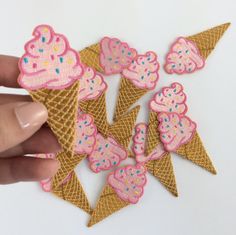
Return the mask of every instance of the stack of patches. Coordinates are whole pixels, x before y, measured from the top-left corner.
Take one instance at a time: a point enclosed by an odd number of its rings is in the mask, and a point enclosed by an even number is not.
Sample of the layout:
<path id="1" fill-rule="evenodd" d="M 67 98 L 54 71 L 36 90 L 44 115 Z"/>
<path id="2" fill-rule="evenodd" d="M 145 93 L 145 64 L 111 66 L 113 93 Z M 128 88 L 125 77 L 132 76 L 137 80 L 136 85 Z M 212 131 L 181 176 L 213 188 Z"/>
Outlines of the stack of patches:
<path id="1" fill-rule="evenodd" d="M 91 215 L 88 226 L 92 226 L 118 210 L 131 204 L 137 203 L 143 194 L 147 179 L 147 172 L 153 174 L 172 193 L 177 196 L 177 191 L 174 173 L 171 161 L 171 152 L 176 153 L 216 174 L 216 172 L 208 156 L 196 131 L 196 125 L 186 114 L 187 110 L 186 97 L 181 84 L 174 83 L 169 87 L 164 87 L 160 92 L 156 93 L 150 103 L 150 110 L 149 124 L 139 123 L 134 129 L 140 106 L 129 109 L 144 95 L 155 88 L 159 77 L 158 72 L 160 67 L 155 53 L 151 51 L 140 54 L 126 43 L 114 38 L 105 37 L 98 43 L 86 48 L 78 53 L 71 48 L 65 36 L 58 34 L 48 25 L 41 25 L 36 27 L 33 33 L 34 38 L 25 44 L 25 53 L 19 61 L 20 74 L 18 81 L 21 86 L 29 91 L 34 101 L 43 103 L 47 107 L 49 116 L 47 121 L 63 149 L 59 153 L 39 154 L 36 157 L 49 158 L 56 158 L 61 162 L 61 167 L 55 176 L 51 179 L 42 180 L 41 185 L 44 191 L 53 193 L 63 199 L 77 206 Z M 176 40 L 166 58 L 165 70 L 169 73 L 191 73 L 205 66 L 205 60 L 227 28 L 229 24 L 225 24 L 212 29 L 190 37 L 181 37 Z M 74 169 L 86 157 L 90 168 L 95 173 L 110 170 L 103 190 L 94 209 L 90 205 Z M 107 86 L 103 75 L 121 74 L 121 82 L 114 116 L 113 123 L 108 123 L 105 97 Z M 118 167 L 129 156 L 136 160 L 136 164 Z M 134 128 L 132 152 L 128 149 Z"/>

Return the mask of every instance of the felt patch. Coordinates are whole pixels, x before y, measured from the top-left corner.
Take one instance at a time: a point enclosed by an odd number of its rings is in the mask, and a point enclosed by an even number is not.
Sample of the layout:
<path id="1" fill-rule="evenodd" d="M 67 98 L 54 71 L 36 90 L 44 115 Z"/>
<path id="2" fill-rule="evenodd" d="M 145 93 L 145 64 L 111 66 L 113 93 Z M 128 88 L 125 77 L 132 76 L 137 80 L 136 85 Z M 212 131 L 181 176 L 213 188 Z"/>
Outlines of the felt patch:
<path id="1" fill-rule="evenodd" d="M 158 92 L 154 95 L 149 104 L 150 104 L 150 109 L 156 112 L 175 112 L 179 114 L 185 114 L 187 111 L 186 99 L 186 95 L 183 91 L 183 87 L 181 84 L 177 83 L 172 83 L 170 87 L 164 87 Z"/>
<path id="2" fill-rule="evenodd" d="M 148 52 L 147 52 L 143 55 L 138 55 L 133 59 L 131 64 L 126 68 L 122 71 L 122 75 L 126 78 L 130 80 L 134 85 L 142 89 L 147 89 L 151 90 L 155 88 L 157 82 L 159 77 L 158 72 L 160 66 L 159 65 L 157 61 L 157 56 L 154 52 L 150 51 Z"/>
<path id="3" fill-rule="evenodd" d="M 41 188 L 42 186 L 43 191 L 47 192 L 51 192 L 52 190 L 52 178 L 47 178 L 49 179 L 41 180 L 40 182 Z M 34 157 L 39 158 L 54 159 L 56 158 L 56 154 L 50 153 L 46 154 L 38 154 Z M 67 183 L 71 178 L 71 174 L 70 174 L 62 181 L 61 185 L 63 185 Z"/>
<path id="4" fill-rule="evenodd" d="M 89 154 L 93 151 L 96 141 L 97 129 L 94 123 L 93 118 L 93 117 L 87 114 L 80 114 L 82 115 L 78 115 L 77 124 L 76 122 L 77 133 L 76 138 L 75 147 L 74 151 L 79 154 Z"/>
<path id="5" fill-rule="evenodd" d="M 135 155 L 135 158 L 138 163 L 145 163 L 151 160 L 159 159 L 165 155 L 167 153 L 166 152 L 162 144 L 160 143 L 156 145 L 156 146 L 150 154 L 146 155 L 146 144 L 147 140 L 148 126 L 144 123 L 140 123 L 136 125 L 135 130 L 135 134 L 133 138 L 133 144 L 132 149 Z"/>
<path id="6" fill-rule="evenodd" d="M 206 60 L 210 54 L 214 49 L 216 45 L 227 29 L 231 23 L 226 23 L 221 25 L 220 25 L 199 33 L 197 34 L 186 37 L 181 37 L 177 38 L 175 42 L 171 46 L 170 50 L 166 57 L 166 61 L 164 67 L 165 71 L 170 74 L 176 73 L 177 74 L 187 74 L 192 73 L 198 70 L 203 68 Z"/>
<path id="7" fill-rule="evenodd" d="M 166 63 L 164 67 L 166 72 L 170 74 L 174 73 L 181 74 L 188 73 L 192 73 L 195 71 L 203 68 L 205 64 L 205 60 L 204 59 L 201 55 L 197 47 L 194 42 L 191 41 L 182 37 L 180 37 L 173 43 L 170 50 L 167 55 L 166 59 Z"/>
<path id="8" fill-rule="evenodd" d="M 84 72 L 82 76 L 79 81 L 80 81 L 78 96 L 79 101 L 89 100 L 93 99 L 97 99 L 103 93 L 104 93 L 107 88 L 107 85 L 102 75 L 97 73 L 94 69 L 89 67 L 85 67 L 84 70 Z"/>
<path id="9" fill-rule="evenodd" d="M 191 119 L 186 116 L 180 116 L 179 114 L 175 113 L 161 113 L 158 115 L 158 119 L 160 123 L 158 127 L 158 129 L 160 132 L 160 138 L 165 147 L 166 150 L 171 152 L 175 151 L 182 145 L 187 143 L 191 140 L 194 135 L 196 131 L 196 123 L 194 123 Z"/>
<path id="10" fill-rule="evenodd" d="M 83 71 L 81 63 L 77 52 L 70 47 L 69 43 L 64 35 L 59 34 L 55 33 L 51 27 L 47 25 L 39 25 L 34 29 L 33 34 L 34 38 L 26 43 L 25 48 L 25 54 L 21 58 L 19 62 L 19 66 L 21 74 L 18 78 L 18 83 L 24 88 L 28 90 L 34 90 L 42 88 L 55 89 L 63 89 L 69 86 L 81 77 Z"/>
<path id="11" fill-rule="evenodd" d="M 136 166 L 128 165 L 129 166 L 119 168 L 112 172 L 108 175 L 108 183 L 115 191 L 120 198 L 125 201 L 133 204 L 137 203 L 142 196 L 144 191 L 144 185 L 145 187 L 147 181 L 146 176 L 146 168 L 141 164 L 137 164 Z"/>
<path id="12" fill-rule="evenodd" d="M 100 54 L 100 64 L 103 68 L 106 75 L 114 74 L 119 73 L 130 64 L 133 59 L 136 55 L 137 53 L 135 49 L 129 47 L 129 45 L 125 42 L 121 42 L 119 39 L 115 38 L 104 37 L 100 42 L 101 53 Z"/>
<path id="13" fill-rule="evenodd" d="M 109 136 L 106 140 L 101 134 L 98 133 L 96 137 L 96 141 L 94 149 L 88 157 L 89 163 L 91 170 L 97 173 L 101 171 L 108 170 L 113 168 L 119 165 L 121 161 L 125 160 L 127 157 L 127 151 L 120 144 L 116 142 L 116 140 L 110 137 Z"/>

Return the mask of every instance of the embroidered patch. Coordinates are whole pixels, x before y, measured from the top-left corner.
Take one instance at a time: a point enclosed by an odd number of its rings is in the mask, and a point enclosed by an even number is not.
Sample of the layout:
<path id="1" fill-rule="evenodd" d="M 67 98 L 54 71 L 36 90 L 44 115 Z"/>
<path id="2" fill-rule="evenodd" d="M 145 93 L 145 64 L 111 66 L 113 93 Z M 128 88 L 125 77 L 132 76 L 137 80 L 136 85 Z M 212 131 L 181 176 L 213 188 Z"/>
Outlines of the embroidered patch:
<path id="1" fill-rule="evenodd" d="M 92 116 L 91 116 L 87 114 L 82 114 L 78 116 L 78 117 L 76 125 L 77 131 L 75 146 L 75 147 L 74 151 L 79 154 L 89 154 L 93 151 L 96 141 L 97 129 L 94 123 Z"/>
<path id="2" fill-rule="evenodd" d="M 196 132 L 196 123 L 194 123 L 191 119 L 186 116 L 180 116 L 179 114 L 175 113 L 161 113 L 158 115 L 158 119 L 160 122 L 158 129 L 160 132 L 160 138 L 166 150 L 172 152 L 176 151 L 180 146 L 186 143 L 188 143 Z"/>
<path id="3" fill-rule="evenodd" d="M 187 111 L 187 105 L 185 104 L 186 100 L 186 95 L 183 91 L 183 87 L 181 84 L 177 83 L 172 83 L 171 86 L 162 88 L 161 91 L 157 92 L 151 100 L 150 103 L 150 109 L 156 112 L 174 112 L 184 115 Z"/>
<path id="4" fill-rule="evenodd" d="M 79 101 L 87 100 L 96 99 L 107 89 L 107 85 L 102 75 L 97 73 L 96 72 L 95 70 L 89 67 L 85 67 L 84 70 L 84 72 L 81 78 L 80 79 L 79 89 L 78 96 Z"/>
<path id="5" fill-rule="evenodd" d="M 34 38 L 25 44 L 25 53 L 22 57 L 19 62 L 19 66 L 21 74 L 19 75 L 18 80 L 19 84 L 24 88 L 28 90 L 34 90 L 42 88 L 55 89 L 63 89 L 69 86 L 81 77 L 83 71 L 78 54 L 77 52 L 70 48 L 69 42 L 67 41 L 66 37 L 60 34 L 55 33 L 51 27 L 47 25 L 39 25 L 34 29 L 33 34 Z"/>
<path id="6" fill-rule="evenodd" d="M 96 143 L 93 151 L 88 157 L 89 162 L 91 170 L 97 173 L 104 170 L 108 170 L 113 168 L 114 167 L 119 165 L 121 161 L 122 161 L 127 158 L 127 153 L 125 149 L 120 145 L 116 142 L 116 140 L 110 137 L 109 136 L 106 140 L 101 134 L 98 133 L 96 137 Z"/>
<path id="7" fill-rule="evenodd" d="M 147 89 L 151 90 L 155 88 L 157 82 L 159 77 L 158 72 L 160 66 L 159 65 L 157 61 L 157 57 L 155 53 L 151 51 L 150 51 L 148 52 L 147 52 L 143 55 L 139 55 L 135 58 L 133 59 L 131 64 L 126 68 L 122 71 L 123 76 L 128 79 L 136 86 L 142 89 Z"/>
<path id="8" fill-rule="evenodd" d="M 166 72 L 171 74 L 173 73 L 182 74 L 187 73 L 191 73 L 204 67 L 205 61 L 203 57 L 201 55 L 196 45 L 191 41 L 185 38 L 181 37 L 180 37 L 172 44 L 171 48 L 166 57 L 166 63 L 164 67 Z"/>
<path id="9" fill-rule="evenodd" d="M 144 191 L 144 185 L 145 187 L 147 181 L 146 176 L 146 168 L 141 164 L 137 164 L 136 166 L 128 165 L 129 166 L 119 168 L 112 172 L 108 175 L 108 183 L 116 192 L 119 197 L 123 200 L 133 204 L 137 203 L 142 196 Z"/>
<path id="10" fill-rule="evenodd" d="M 133 142 L 132 149 L 135 155 L 135 158 L 138 163 L 144 163 L 152 160 L 159 159 L 166 154 L 166 152 L 162 144 L 158 144 L 148 156 L 145 154 L 148 129 L 148 126 L 144 123 L 140 123 L 136 125 L 135 130 L 135 134 L 133 138 Z"/>
<path id="11" fill-rule="evenodd" d="M 121 42 L 119 39 L 115 38 L 104 37 L 100 42 L 101 53 L 100 54 L 100 63 L 104 70 L 106 75 L 114 74 L 116 73 L 120 73 L 123 69 L 129 65 L 136 55 L 137 53 L 135 49 L 131 48 L 130 48 L 128 44 L 124 42 Z"/>

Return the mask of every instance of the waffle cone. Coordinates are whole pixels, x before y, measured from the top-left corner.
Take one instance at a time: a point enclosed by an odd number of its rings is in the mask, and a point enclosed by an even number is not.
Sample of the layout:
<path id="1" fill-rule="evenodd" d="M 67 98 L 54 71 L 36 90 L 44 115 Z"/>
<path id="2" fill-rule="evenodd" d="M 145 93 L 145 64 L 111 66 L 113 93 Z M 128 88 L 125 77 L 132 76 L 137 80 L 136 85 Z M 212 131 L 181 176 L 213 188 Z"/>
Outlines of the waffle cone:
<path id="1" fill-rule="evenodd" d="M 216 174 L 216 171 L 207 153 L 199 136 L 197 132 L 196 133 L 190 142 L 182 146 L 175 152 L 186 159 L 191 161 L 196 164 L 210 172 L 214 174 Z"/>
<path id="2" fill-rule="evenodd" d="M 79 52 L 80 54 L 81 59 L 82 63 L 88 66 L 93 68 L 97 71 L 103 73 L 104 73 L 104 71 L 102 67 L 100 65 L 100 45 L 101 44 L 97 43 L 85 48 L 85 49 Z"/>
<path id="3" fill-rule="evenodd" d="M 79 83 L 78 81 L 68 88 L 61 90 L 50 90 L 44 89 L 36 91 L 30 92 L 30 94 L 34 101 L 41 102 L 45 105 L 48 111 L 48 123 L 53 132 L 56 136 L 63 150 L 63 151 L 67 152 L 69 158 L 73 156 L 73 152 L 75 137 L 75 125 L 77 116 L 78 106 L 78 93 Z"/>
<path id="4" fill-rule="evenodd" d="M 94 120 L 94 122 L 99 132 L 106 136 L 108 132 L 109 124 L 107 120 L 106 100 L 105 94 L 104 92 L 98 99 L 94 100 L 83 101 L 79 102 L 79 106 L 85 114 L 86 113 L 90 114 L 93 116 Z"/>
<path id="5" fill-rule="evenodd" d="M 57 155 L 57 160 L 61 161 L 60 162 L 60 168 L 57 172 L 55 176 L 53 178 L 53 188 L 57 188 L 61 183 L 67 176 L 71 172 L 75 169 L 75 168 L 86 156 L 87 155 L 83 155 L 75 154 L 69 158 L 66 152 L 62 152 Z"/>
<path id="6" fill-rule="evenodd" d="M 145 164 L 149 172 L 160 181 L 163 186 L 170 192 L 175 196 L 178 196 L 177 188 L 176 183 L 175 176 L 170 153 L 166 153 L 164 156 L 159 159 L 153 160 L 150 161 Z M 161 143 L 158 130 L 158 123 L 159 125 L 158 118 L 157 119 L 158 114 L 154 111 L 150 111 L 149 118 L 147 137 L 146 149 L 146 153 L 147 155 L 151 153 L 156 146 Z"/>
<path id="7" fill-rule="evenodd" d="M 115 110 L 114 119 L 114 121 L 118 120 L 125 114 L 132 104 L 133 104 L 138 100 L 146 93 L 149 91 L 146 89 L 142 89 L 135 86 L 131 81 L 126 78 L 121 78 L 121 83 L 120 85 L 118 98 Z"/>
<path id="8" fill-rule="evenodd" d="M 156 112 L 152 111 L 150 111 L 149 116 L 148 128 L 147 137 L 146 150 L 146 154 L 149 155 L 157 145 L 161 142 L 159 137 L 158 128 L 158 117 L 157 119 L 158 114 Z"/>
<path id="9" fill-rule="evenodd" d="M 174 171 L 171 159 L 171 157 L 170 153 L 168 153 L 159 159 L 153 160 L 150 161 L 145 164 L 149 172 L 158 179 L 165 188 L 175 196 L 178 196 L 177 188 Z"/>
<path id="10" fill-rule="evenodd" d="M 81 184 L 80 183 L 75 173 L 73 172 L 72 171 L 72 176 L 70 180 L 66 183 L 61 185 L 55 189 L 53 189 L 53 193 L 64 200 L 65 200 L 71 203 L 80 208 L 86 212 L 90 214 L 91 214 L 92 209 L 91 208 L 88 201 Z"/>
<path id="11" fill-rule="evenodd" d="M 188 37 L 186 38 L 194 42 L 197 46 L 203 58 L 204 57 L 206 60 L 209 55 L 214 49 L 217 43 L 227 29 L 229 27 L 230 23 L 227 23 L 220 25 L 210 29 L 194 35 Z"/>
<path id="12" fill-rule="evenodd" d="M 100 197 L 95 208 L 92 213 L 91 216 L 90 220 L 88 224 L 88 227 L 90 227 L 106 218 L 107 217 L 112 214 L 129 205 L 129 203 L 124 201 L 118 197 L 116 193 L 111 186 L 107 185 L 104 188 Z"/>
<path id="13" fill-rule="evenodd" d="M 128 114 L 126 114 L 123 116 L 117 121 L 109 127 L 108 135 L 109 135 L 115 138 L 120 144 L 126 148 L 127 148 L 129 144 L 132 137 L 132 134 L 136 120 L 140 107 L 141 106 L 137 106 L 131 110 Z"/>

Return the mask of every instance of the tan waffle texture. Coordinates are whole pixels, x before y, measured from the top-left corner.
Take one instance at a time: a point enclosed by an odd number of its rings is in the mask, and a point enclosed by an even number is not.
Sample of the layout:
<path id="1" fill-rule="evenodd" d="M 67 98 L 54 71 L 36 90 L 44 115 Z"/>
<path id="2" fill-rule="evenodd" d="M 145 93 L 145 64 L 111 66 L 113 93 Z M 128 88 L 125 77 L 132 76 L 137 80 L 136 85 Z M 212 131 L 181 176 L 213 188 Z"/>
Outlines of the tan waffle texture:
<path id="1" fill-rule="evenodd" d="M 73 85 L 68 88 L 61 90 L 49 90 L 45 89 L 36 91 L 30 93 L 34 101 L 42 102 L 47 108 L 48 112 L 48 123 L 53 132 L 56 136 L 63 150 L 67 152 L 67 154 L 73 155 L 73 151 L 75 138 L 75 125 L 77 116 L 78 106 L 78 94 L 79 82 L 75 82 Z"/>
<path id="2" fill-rule="evenodd" d="M 126 114 L 117 121 L 112 125 L 110 126 L 109 130 L 108 135 L 111 136 L 117 140 L 120 144 L 126 148 L 127 148 L 129 144 L 132 137 L 132 133 L 140 107 L 141 106 L 137 106 L 131 110 L 128 114 Z"/>
<path id="3" fill-rule="evenodd" d="M 80 54 L 81 59 L 82 63 L 88 66 L 93 68 L 97 71 L 103 73 L 104 71 L 102 67 L 100 65 L 100 45 L 101 44 L 97 43 L 85 48 L 85 49 L 79 52 Z"/>
<path id="4" fill-rule="evenodd" d="M 113 119 L 114 121 L 118 120 L 125 114 L 132 104 L 133 104 L 138 100 L 146 93 L 149 91 L 146 89 L 142 89 L 137 87 L 130 81 L 126 78 L 121 78 L 121 82 L 119 90 L 118 98 L 115 110 L 114 118 Z"/>
<path id="5" fill-rule="evenodd" d="M 190 142 L 186 144 L 181 146 L 176 152 L 178 154 L 188 160 L 189 160 L 205 169 L 214 174 L 216 174 L 216 171 L 207 153 L 199 136 L 198 133 L 196 133 Z"/>
<path id="6" fill-rule="evenodd" d="M 60 168 L 56 174 L 53 178 L 53 188 L 57 188 L 70 172 L 72 172 L 77 165 L 87 156 L 85 155 L 81 155 L 75 154 L 69 158 L 66 152 L 62 152 L 57 155 L 57 160 L 59 160 L 61 165 Z"/>
<path id="7" fill-rule="evenodd" d="M 161 142 L 159 136 L 159 134 L 157 130 L 158 126 L 158 117 L 157 119 L 158 114 L 156 112 L 150 111 L 149 115 L 148 130 L 147 134 L 146 151 L 146 155 L 149 155 L 157 145 Z"/>
<path id="8" fill-rule="evenodd" d="M 156 160 L 152 160 L 148 162 L 145 164 L 149 172 L 158 179 L 161 183 L 161 184 L 165 186 L 165 188 L 175 196 L 178 196 L 177 188 L 174 171 L 171 159 L 171 157 L 170 153 L 168 153 L 161 158 Z"/>
<path id="9" fill-rule="evenodd" d="M 94 100 L 83 101 L 79 102 L 79 106 L 84 113 L 87 113 L 93 116 L 94 120 L 94 122 L 99 132 L 105 135 L 106 136 L 108 132 L 109 124 L 107 120 L 106 100 L 105 94 L 104 92 L 98 99 Z"/>
<path id="10" fill-rule="evenodd" d="M 186 38 L 196 43 L 197 46 L 200 51 L 201 55 L 206 59 L 209 55 L 214 49 L 217 43 L 227 29 L 229 27 L 230 23 L 226 23 L 215 27 L 192 36 Z"/>
<path id="11" fill-rule="evenodd" d="M 165 188 L 175 196 L 178 196 L 176 183 L 175 176 L 170 153 L 168 153 L 159 159 L 150 161 L 145 164 L 149 172 L 158 179 Z M 149 116 L 148 130 L 147 134 L 146 153 L 147 155 L 151 153 L 156 146 L 161 143 L 158 130 L 158 123 L 159 125 L 158 118 L 157 120 L 158 115 L 156 112 L 150 111 Z"/>
<path id="12" fill-rule="evenodd" d="M 61 185 L 55 189 L 53 189 L 53 193 L 64 200 L 65 200 L 71 203 L 80 208 L 86 212 L 90 214 L 91 214 L 92 209 L 91 208 L 88 201 L 81 184 L 80 183 L 75 173 L 73 171 L 72 174 L 72 178 L 66 183 Z"/>
<path id="13" fill-rule="evenodd" d="M 116 193 L 111 186 L 107 185 L 104 188 L 96 206 L 92 213 L 90 220 L 88 224 L 88 227 L 90 227 L 95 224 L 99 222 L 115 212 L 129 205 L 129 203 L 124 201 L 118 197 Z"/>

